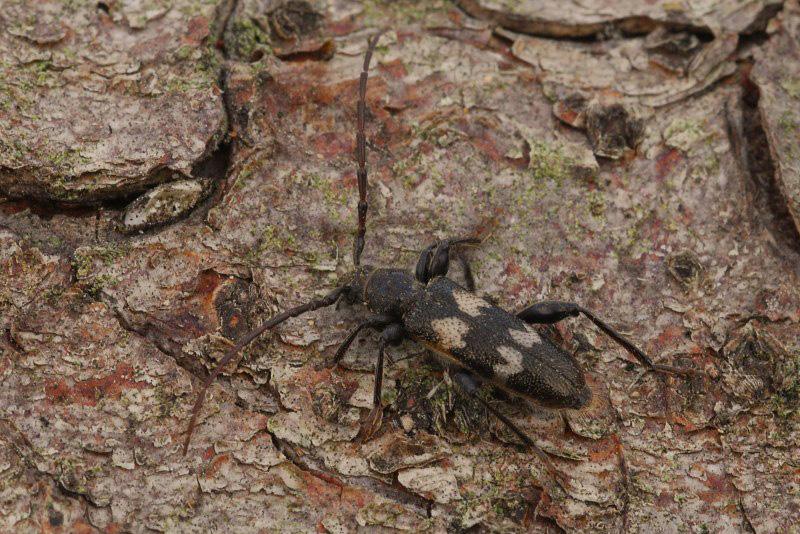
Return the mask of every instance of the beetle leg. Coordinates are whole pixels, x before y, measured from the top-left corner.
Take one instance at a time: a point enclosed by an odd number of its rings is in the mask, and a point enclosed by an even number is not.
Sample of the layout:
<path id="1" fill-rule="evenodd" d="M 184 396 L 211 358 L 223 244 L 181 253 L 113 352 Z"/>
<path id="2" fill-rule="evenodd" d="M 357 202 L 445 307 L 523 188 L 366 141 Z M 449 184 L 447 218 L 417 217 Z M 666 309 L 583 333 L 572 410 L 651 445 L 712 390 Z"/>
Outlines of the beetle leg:
<path id="1" fill-rule="evenodd" d="M 387 326 L 382 332 L 379 342 L 379 351 L 375 371 L 373 399 L 373 407 L 365 423 L 362 427 L 359 433 L 359 439 L 363 441 L 368 440 L 375 431 L 380 428 L 383 412 L 383 407 L 381 402 L 385 349 L 387 345 L 398 345 L 405 335 L 401 324 L 394 323 Z"/>
<path id="2" fill-rule="evenodd" d="M 517 317 L 528 323 L 535 324 L 551 324 L 562 320 L 568 317 L 575 317 L 580 314 L 581 309 L 577 304 L 573 303 L 557 301 L 543 301 L 534 304 L 523 310 L 517 313 Z"/>
<path id="3" fill-rule="evenodd" d="M 416 279 L 421 283 L 425 284 L 431 279 L 437 276 L 444 276 L 448 273 L 450 259 L 449 254 L 451 246 L 470 244 L 475 245 L 481 243 L 480 239 L 470 237 L 468 238 L 462 238 L 446 239 L 427 247 L 421 254 L 416 267 L 415 272 Z M 472 284 L 474 288 L 474 279 Z"/>
<path id="4" fill-rule="evenodd" d="M 551 324 L 562 320 L 568 317 L 576 317 L 582 314 L 598 327 L 603 332 L 633 355 L 642 365 L 652 370 L 677 374 L 702 374 L 701 371 L 676 367 L 654 363 L 647 354 L 590 311 L 575 303 L 559 301 L 543 301 L 532 305 L 518 313 L 517 317 L 528 323 L 535 324 Z"/>
<path id="5" fill-rule="evenodd" d="M 465 392 L 478 401 L 490 412 L 518 436 L 542 461 L 550 477 L 565 491 L 569 485 L 568 481 L 561 475 L 558 472 L 548 455 L 540 448 L 535 443 L 529 436 L 515 425 L 510 419 L 500 412 L 478 394 L 480 386 L 477 380 L 473 375 L 462 370 L 452 373 L 455 383 Z"/>
<path id="6" fill-rule="evenodd" d="M 421 283 L 426 283 L 431 278 L 428 274 L 429 270 L 429 266 L 433 253 L 433 251 L 436 246 L 435 244 L 427 247 L 422 251 L 418 260 L 415 271 L 415 278 Z"/>
<path id="7" fill-rule="evenodd" d="M 389 325 L 397 321 L 394 317 L 386 315 L 376 315 L 361 323 L 353 329 L 339 347 L 334 357 L 334 364 L 337 364 L 344 356 L 352 343 L 355 339 L 359 332 L 365 328 L 377 328 Z"/>
<path id="8" fill-rule="evenodd" d="M 470 264 L 466 258 L 462 254 L 458 253 L 457 257 L 462 268 L 463 274 L 465 281 L 465 286 L 468 291 L 472 293 L 476 292 L 476 285 L 473 272 Z"/>

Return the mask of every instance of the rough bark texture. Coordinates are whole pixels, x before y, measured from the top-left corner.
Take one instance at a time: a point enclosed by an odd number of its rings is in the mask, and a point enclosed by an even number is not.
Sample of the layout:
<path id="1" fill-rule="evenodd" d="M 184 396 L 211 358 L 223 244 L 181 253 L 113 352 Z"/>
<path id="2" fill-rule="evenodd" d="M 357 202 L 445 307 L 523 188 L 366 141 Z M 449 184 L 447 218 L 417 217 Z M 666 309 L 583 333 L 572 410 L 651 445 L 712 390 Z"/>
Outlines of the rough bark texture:
<path id="1" fill-rule="evenodd" d="M 159 0 L 135 2 L 32 2 L 7 0 L 2 3 L 0 49 L 0 191 L 11 196 L 58 200 L 78 204 L 96 203 L 103 199 L 129 196 L 153 184 L 189 176 L 193 166 L 209 155 L 226 132 L 226 118 L 217 81 L 220 73 L 220 54 L 214 47 L 213 35 L 218 25 L 215 2 L 199 0 Z"/>
<path id="2" fill-rule="evenodd" d="M 170 1 L 29 3 L 1 1 L 0 10 L 0 205 L 0 531 L 365 531 L 369 530 L 547 532 L 787 532 L 800 524 L 800 261 L 797 109 L 800 96 L 797 1 L 659 2 L 372 2 Z M 580 359 L 595 397 L 583 411 L 565 413 L 529 406 L 486 392 L 489 401 L 534 437 L 568 481 L 563 489 L 548 479 L 539 460 L 410 342 L 392 349 L 384 383 L 384 424 L 369 442 L 355 439 L 370 408 L 377 341 L 366 333 L 336 371 L 327 364 L 345 333 L 368 314 L 360 308 L 325 309 L 291 320 L 256 342 L 211 391 L 187 457 L 179 451 L 197 387 L 232 341 L 271 314 L 330 292 L 350 269 L 356 195 L 354 152 L 357 84 L 367 36 L 388 26 L 376 52 L 368 90 L 369 220 L 364 261 L 377 265 L 413 267 L 419 251 L 437 238 L 475 234 L 485 240 L 469 254 L 481 292 L 511 311 L 543 299 L 576 300 L 617 326 L 659 362 L 704 370 L 706 376 L 683 378 L 646 373 L 586 320 L 571 319 L 547 331 Z M 120 200 L 162 181 L 127 207 Z"/>

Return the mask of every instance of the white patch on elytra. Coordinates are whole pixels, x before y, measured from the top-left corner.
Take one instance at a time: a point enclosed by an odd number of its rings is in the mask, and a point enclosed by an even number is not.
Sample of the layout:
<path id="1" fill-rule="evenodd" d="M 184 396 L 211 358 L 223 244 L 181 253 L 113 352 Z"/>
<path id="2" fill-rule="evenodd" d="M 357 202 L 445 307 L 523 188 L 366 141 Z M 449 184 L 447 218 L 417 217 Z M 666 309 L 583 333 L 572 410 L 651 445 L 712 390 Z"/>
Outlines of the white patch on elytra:
<path id="1" fill-rule="evenodd" d="M 448 317 L 448 318 L 432 320 L 431 326 L 437 337 L 438 341 L 442 348 L 446 350 L 459 349 L 466 347 L 465 337 L 469 329 L 469 325 L 462 320 L 455 317 Z"/>
<path id="2" fill-rule="evenodd" d="M 512 338 L 523 347 L 531 348 L 536 344 L 542 343 L 541 338 L 537 332 L 531 328 L 526 327 L 524 331 L 509 329 L 509 333 Z"/>
<path id="3" fill-rule="evenodd" d="M 522 362 L 523 358 L 523 354 L 518 350 L 507 346 L 501 345 L 496 349 L 499 354 L 504 360 L 504 362 L 494 366 L 494 370 L 495 374 L 502 378 L 506 379 L 515 374 L 522 372 L 524 369 Z"/>
<path id="4" fill-rule="evenodd" d="M 492 307 L 489 303 L 471 293 L 464 291 L 453 291 L 452 295 L 459 310 L 473 317 L 477 317 L 482 313 L 481 309 Z"/>

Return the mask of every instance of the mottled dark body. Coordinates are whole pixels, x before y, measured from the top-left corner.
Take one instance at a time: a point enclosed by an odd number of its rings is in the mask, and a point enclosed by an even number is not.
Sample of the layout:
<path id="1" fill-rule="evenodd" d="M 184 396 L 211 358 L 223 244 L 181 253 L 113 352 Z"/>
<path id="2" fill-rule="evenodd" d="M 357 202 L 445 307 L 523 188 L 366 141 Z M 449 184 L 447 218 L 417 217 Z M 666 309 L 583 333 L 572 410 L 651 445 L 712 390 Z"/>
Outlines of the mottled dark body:
<path id="1" fill-rule="evenodd" d="M 350 296 L 352 301 L 360 300 L 375 313 L 392 316 L 402 325 L 406 334 L 413 339 L 424 344 L 450 363 L 466 369 L 510 393 L 527 398 L 545 406 L 564 408 L 580 408 L 590 400 L 591 393 L 585 382 L 583 372 L 573 357 L 515 316 L 468 291 L 455 282 L 443 276 L 434 277 L 425 284 L 418 282 L 410 272 L 396 269 L 376 269 L 362 267 L 353 282 L 356 292 Z"/>

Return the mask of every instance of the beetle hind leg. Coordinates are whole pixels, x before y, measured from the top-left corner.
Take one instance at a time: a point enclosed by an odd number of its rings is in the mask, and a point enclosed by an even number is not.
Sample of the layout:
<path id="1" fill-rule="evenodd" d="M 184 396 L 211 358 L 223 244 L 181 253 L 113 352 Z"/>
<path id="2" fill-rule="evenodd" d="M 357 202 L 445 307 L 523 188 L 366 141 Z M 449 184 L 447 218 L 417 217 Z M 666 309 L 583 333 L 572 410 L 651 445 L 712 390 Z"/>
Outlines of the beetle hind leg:
<path id="1" fill-rule="evenodd" d="M 451 373 L 456 384 L 466 393 L 479 402 L 522 440 L 524 444 L 538 456 L 542 462 L 549 475 L 558 485 L 562 489 L 566 491 L 570 485 L 567 479 L 558 472 L 555 466 L 547 454 L 523 431 L 516 426 L 514 422 L 500 412 L 478 394 L 480 387 L 478 380 L 471 374 L 462 370 Z"/>
<path id="2" fill-rule="evenodd" d="M 544 301 L 534 304 L 517 313 L 517 317 L 530 324 L 552 324 L 569 317 L 585 316 L 603 332 L 633 355 L 642 365 L 654 371 L 676 374 L 704 374 L 700 371 L 675 367 L 668 365 L 654 363 L 650 357 L 642 350 L 593 313 L 575 303 L 559 301 Z"/>
<path id="3" fill-rule="evenodd" d="M 465 286 L 468 291 L 472 293 L 476 293 L 476 284 L 473 272 L 470 264 L 466 258 L 460 253 L 456 256 L 458 260 L 461 265 L 463 274 L 465 281 Z"/>

